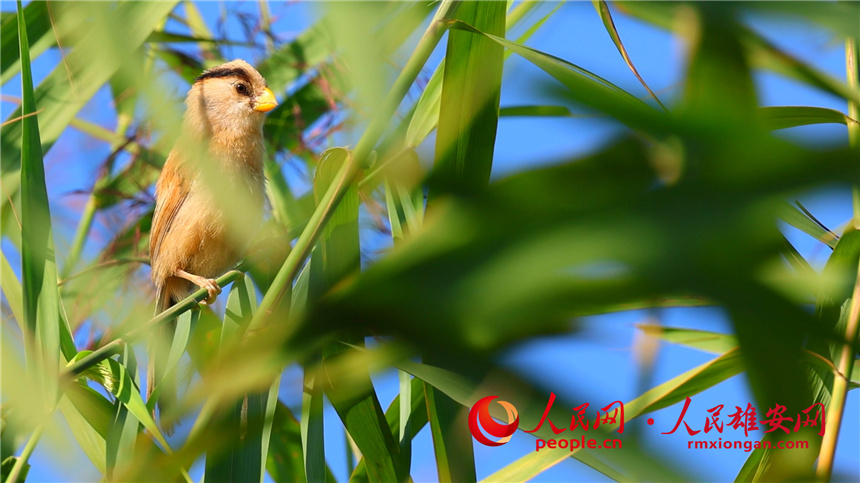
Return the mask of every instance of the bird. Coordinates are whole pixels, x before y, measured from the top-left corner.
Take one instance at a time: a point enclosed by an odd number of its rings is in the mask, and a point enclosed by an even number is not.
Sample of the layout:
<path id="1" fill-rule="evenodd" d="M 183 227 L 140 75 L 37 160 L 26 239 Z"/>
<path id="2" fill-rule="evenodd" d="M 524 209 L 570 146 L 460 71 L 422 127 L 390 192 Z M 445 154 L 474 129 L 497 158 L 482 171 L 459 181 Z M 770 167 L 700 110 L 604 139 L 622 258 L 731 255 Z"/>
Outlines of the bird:
<path id="1" fill-rule="evenodd" d="M 200 288 L 208 290 L 204 303 L 212 304 L 222 291 L 215 279 L 236 265 L 263 217 L 265 184 L 263 165 L 264 152 L 263 127 L 266 114 L 279 104 L 260 73 L 244 60 L 237 59 L 206 70 L 194 81 L 186 97 L 186 109 L 178 139 L 168 156 L 155 187 L 155 204 L 150 233 L 151 278 L 156 288 L 156 316 Z M 175 325 L 173 321 L 162 325 L 161 344 L 154 343 L 147 373 L 147 400 L 153 397 L 153 390 L 160 385 L 155 406 L 150 405 L 154 415 L 156 406 L 163 417 L 166 408 L 176 400 L 177 376 L 166 373 L 166 360 Z M 160 420 L 165 433 L 172 434 L 172 424 Z"/>

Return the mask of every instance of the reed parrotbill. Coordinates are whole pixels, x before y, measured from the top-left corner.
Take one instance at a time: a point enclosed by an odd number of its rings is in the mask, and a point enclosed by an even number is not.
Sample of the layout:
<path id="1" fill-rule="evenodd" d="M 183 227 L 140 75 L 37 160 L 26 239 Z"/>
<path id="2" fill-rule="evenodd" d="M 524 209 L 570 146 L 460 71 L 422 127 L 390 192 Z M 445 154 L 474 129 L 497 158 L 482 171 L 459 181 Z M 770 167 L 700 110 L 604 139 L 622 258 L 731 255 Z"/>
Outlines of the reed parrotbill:
<path id="1" fill-rule="evenodd" d="M 150 234 L 151 277 L 156 286 L 156 313 L 162 312 L 200 287 L 208 291 L 207 303 L 212 303 L 222 290 L 214 280 L 236 264 L 263 215 L 265 181 L 263 169 L 264 143 L 262 130 L 265 114 L 277 105 L 276 99 L 259 72 L 244 60 L 235 60 L 206 70 L 196 79 L 187 95 L 185 113 L 179 138 L 167 159 L 156 185 L 156 204 Z M 154 389 L 159 386 L 158 404 L 163 417 L 167 406 L 176 399 L 176 375 L 165 375 L 166 351 L 163 344 L 155 344 L 150 357 L 147 381 L 147 398 L 151 397 Z M 171 340 L 175 322 L 167 323 L 163 341 Z M 165 424 L 161 419 L 166 433 L 172 433 L 172 424 Z"/>

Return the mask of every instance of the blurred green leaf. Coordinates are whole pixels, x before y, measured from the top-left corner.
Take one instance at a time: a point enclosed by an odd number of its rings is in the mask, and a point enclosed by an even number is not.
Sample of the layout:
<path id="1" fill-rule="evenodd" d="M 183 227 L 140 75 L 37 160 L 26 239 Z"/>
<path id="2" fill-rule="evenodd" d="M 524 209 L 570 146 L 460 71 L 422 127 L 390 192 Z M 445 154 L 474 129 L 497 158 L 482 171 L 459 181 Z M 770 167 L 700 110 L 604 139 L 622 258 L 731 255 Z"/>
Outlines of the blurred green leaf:
<path id="1" fill-rule="evenodd" d="M 102 473 L 106 472 L 105 449 L 105 436 L 101 434 L 88 422 L 86 418 L 70 400 L 65 396 L 60 399 L 58 408 L 63 415 L 78 445 L 88 457 L 98 471 Z M 98 409 L 108 411 L 111 409 L 110 404 L 100 396 L 96 395 L 107 403 Z M 105 412 L 105 417 L 110 413 Z"/>
<path id="2" fill-rule="evenodd" d="M 661 325 L 647 324 L 637 324 L 636 327 L 644 332 L 646 335 L 659 338 L 668 342 L 674 343 L 716 354 L 722 354 L 737 347 L 737 340 L 731 335 L 714 332 L 691 329 L 667 327 Z"/>
<path id="3" fill-rule="evenodd" d="M 860 100 L 860 92 L 849 88 L 845 83 L 781 50 L 749 27 L 745 26 L 740 29 L 739 38 L 753 67 L 767 69 L 790 78 L 795 79 L 842 98 Z M 624 12 L 665 29 L 674 30 L 682 30 L 687 23 L 681 15 L 686 15 L 690 8 L 697 8 L 702 4 L 674 2 L 635 1 L 613 2 Z"/>
<path id="4" fill-rule="evenodd" d="M 856 122 L 841 112 L 833 109 L 807 106 L 777 106 L 773 107 L 763 107 L 758 110 L 759 115 L 768 127 L 772 129 L 782 129 L 800 126 L 831 123 L 840 124 L 847 124 L 850 122 Z"/>
<path id="5" fill-rule="evenodd" d="M 499 117 L 515 117 L 519 116 L 526 117 L 545 117 L 574 117 L 570 109 L 564 106 L 546 105 L 538 105 L 534 106 L 509 106 L 500 108 Z"/>
<path id="6" fill-rule="evenodd" d="M 26 320 L 23 313 L 23 303 L 22 288 L 14 271 L 3 253 L 0 250 L 0 276 L 3 280 L 3 293 L 15 319 L 21 333 L 27 330 Z"/>
<path id="7" fill-rule="evenodd" d="M 44 79 L 35 92 L 32 104 L 26 112 L 35 112 L 36 105 L 40 110 L 39 123 L 41 150 L 47 152 L 77 113 L 117 70 L 123 61 L 135 52 L 152 30 L 175 6 L 176 1 L 162 2 L 134 2 L 122 3 L 115 9 L 110 8 L 110 4 L 90 3 L 69 4 L 66 15 L 75 16 L 92 15 L 95 20 L 80 41 L 74 44 L 63 65 L 59 65 Z M 7 195 L 3 205 L 19 189 L 18 176 L 22 146 L 22 121 L 2 126 L 2 183 Z M 20 117 L 22 112 L 19 108 L 10 115 L 10 119 Z M 29 60 L 22 59 L 22 64 L 29 66 Z M 69 71 L 75 74 L 69 79 Z"/>
<path id="8" fill-rule="evenodd" d="M 28 3 L 24 10 L 26 21 L 29 44 L 29 55 L 31 59 L 35 59 L 57 43 L 57 36 L 63 38 L 77 29 L 83 19 L 74 15 L 65 15 L 65 6 L 62 2 L 54 3 L 37 1 Z M 0 84 L 4 84 L 21 71 L 21 67 L 19 51 L 18 20 L 16 14 L 6 14 L 3 19 L 0 36 Z"/>

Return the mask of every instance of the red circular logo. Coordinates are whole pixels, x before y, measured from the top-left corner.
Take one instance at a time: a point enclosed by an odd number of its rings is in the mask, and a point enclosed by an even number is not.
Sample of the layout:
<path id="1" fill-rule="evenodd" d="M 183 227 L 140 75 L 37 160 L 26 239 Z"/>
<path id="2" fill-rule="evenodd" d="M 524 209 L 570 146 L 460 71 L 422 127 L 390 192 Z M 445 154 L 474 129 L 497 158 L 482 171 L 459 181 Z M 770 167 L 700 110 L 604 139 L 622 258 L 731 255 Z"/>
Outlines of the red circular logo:
<path id="1" fill-rule="evenodd" d="M 507 413 L 507 424 L 501 424 L 495 421 L 490 414 L 489 404 L 499 396 L 487 396 L 476 402 L 472 407 L 469 414 L 468 422 L 470 431 L 475 439 L 486 446 L 501 446 L 510 440 L 512 435 L 518 427 L 519 421 L 517 410 L 511 403 L 500 400 L 496 402 L 504 407 Z M 501 439 L 493 441 L 486 437 L 481 430 L 482 428 L 487 434 Z"/>

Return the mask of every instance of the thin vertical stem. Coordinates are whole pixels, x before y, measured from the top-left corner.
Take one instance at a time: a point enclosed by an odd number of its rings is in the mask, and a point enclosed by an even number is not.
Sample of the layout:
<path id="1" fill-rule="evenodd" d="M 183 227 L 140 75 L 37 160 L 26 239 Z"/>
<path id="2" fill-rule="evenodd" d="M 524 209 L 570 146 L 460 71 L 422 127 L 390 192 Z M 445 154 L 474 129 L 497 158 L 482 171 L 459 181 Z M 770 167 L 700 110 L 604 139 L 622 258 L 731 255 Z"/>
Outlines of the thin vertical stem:
<path id="1" fill-rule="evenodd" d="M 454 4 L 449 1 L 441 3 L 436 15 L 410 58 L 391 88 L 390 94 L 363 134 L 351 156 L 337 174 L 334 181 L 322 197 L 304 229 L 272 283 L 249 326 L 249 331 L 261 327 L 286 293 L 299 270 L 310 253 L 323 228 L 379 140 L 403 99 L 426 63 L 447 28 L 443 20 Z"/>
<path id="2" fill-rule="evenodd" d="M 27 442 L 20 456 L 16 460 L 5 481 L 16 482 L 20 479 L 22 471 L 33 452 L 41 436 L 43 429 L 43 425 L 39 424 L 36 428 Z"/>
<path id="3" fill-rule="evenodd" d="M 858 266 L 858 274 L 851 300 L 845 332 L 845 341 L 836 362 L 838 373 L 834 379 L 830 406 L 827 411 L 826 425 L 818 460 L 817 475 L 822 481 L 830 481 L 839 432 L 843 417 L 849 382 L 854 362 L 853 348 L 860 328 L 860 266 Z M 848 38 L 845 47 L 847 79 L 848 85 L 856 91 L 860 86 L 858 79 L 858 56 L 860 49 L 857 39 Z M 854 209 L 853 224 L 856 229 L 860 229 L 860 187 L 858 182 L 860 176 L 855 175 L 855 184 L 853 188 L 853 199 Z M 860 151 L 860 123 L 848 121 L 849 146 L 854 151 Z M 848 109 L 849 117 L 856 120 L 860 111 L 860 104 L 849 99 Z"/>

